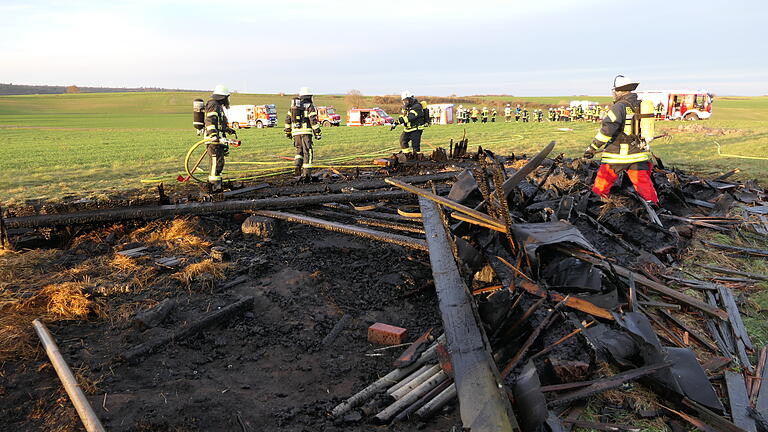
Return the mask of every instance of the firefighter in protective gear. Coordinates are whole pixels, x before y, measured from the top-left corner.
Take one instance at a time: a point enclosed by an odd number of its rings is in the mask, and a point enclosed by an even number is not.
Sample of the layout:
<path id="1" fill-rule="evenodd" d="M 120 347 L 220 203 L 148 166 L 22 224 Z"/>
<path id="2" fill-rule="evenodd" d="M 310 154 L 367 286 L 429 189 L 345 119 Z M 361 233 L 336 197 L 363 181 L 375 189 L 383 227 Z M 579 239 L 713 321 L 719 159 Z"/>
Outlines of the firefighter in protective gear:
<path id="1" fill-rule="evenodd" d="M 522 110 L 519 104 L 516 106 L 515 113 L 515 120 L 516 122 L 519 121 L 521 116 Z"/>
<path id="2" fill-rule="evenodd" d="M 481 122 L 483 123 L 487 123 L 488 120 L 489 110 L 488 108 L 484 106 L 482 109 L 481 114 Z"/>
<path id="3" fill-rule="evenodd" d="M 479 111 L 476 107 L 473 107 L 471 113 L 471 118 L 473 123 L 476 123 L 478 119 Z"/>
<path id="4" fill-rule="evenodd" d="M 540 108 L 536 110 L 536 118 L 537 122 L 542 122 L 543 120 L 543 112 Z"/>
<path id="5" fill-rule="evenodd" d="M 522 121 L 525 122 L 529 122 L 529 113 L 527 109 L 528 108 L 524 108 L 522 112 Z"/>
<path id="6" fill-rule="evenodd" d="M 302 87 L 299 91 L 298 97 L 292 100 L 291 105 L 285 119 L 285 126 L 284 130 L 286 137 L 293 140 L 296 151 L 295 159 L 295 174 L 303 176 L 305 181 L 310 179 L 314 156 L 313 147 L 313 139 L 321 140 L 321 131 L 316 108 L 315 108 L 312 98 L 313 94 L 308 87 Z"/>
<path id="7" fill-rule="evenodd" d="M 491 109 L 491 122 L 495 122 L 496 120 L 497 114 L 497 110 L 495 107 Z"/>
<path id="8" fill-rule="evenodd" d="M 511 122 L 512 110 L 510 104 L 507 104 L 505 108 L 504 109 L 505 123 L 507 123 Z"/>
<path id="9" fill-rule="evenodd" d="M 601 164 L 592 191 L 602 197 L 608 197 L 611 188 L 621 172 L 625 170 L 639 195 L 648 202 L 658 206 L 659 200 L 651 179 L 652 167 L 652 157 L 648 143 L 654 137 L 644 137 L 641 133 L 641 119 L 645 116 L 653 117 L 653 113 L 641 114 L 640 102 L 634 91 L 639 84 L 621 75 L 614 78 L 613 92 L 614 104 L 602 121 L 600 130 L 584 153 L 584 157 L 591 158 L 597 151 L 602 151 Z"/>
<path id="10" fill-rule="evenodd" d="M 211 171 L 208 177 L 208 181 L 212 186 L 214 190 L 220 190 L 222 183 L 221 173 L 223 169 L 225 161 L 225 157 L 228 153 L 228 146 L 220 142 L 221 138 L 226 138 L 226 133 L 235 133 L 234 130 L 228 127 L 228 121 L 224 109 L 229 107 L 229 90 L 224 85 L 217 85 L 205 105 L 205 118 L 204 123 L 205 129 L 205 136 L 208 141 L 206 150 L 211 160 Z"/>
<path id="11" fill-rule="evenodd" d="M 406 153 L 410 152 L 412 147 L 413 153 L 419 153 L 422 134 L 425 126 L 423 110 L 425 109 L 422 104 L 418 101 L 410 91 L 406 90 L 401 93 L 401 99 L 403 106 L 402 112 L 397 121 L 405 127 L 400 137 L 400 147 Z"/>

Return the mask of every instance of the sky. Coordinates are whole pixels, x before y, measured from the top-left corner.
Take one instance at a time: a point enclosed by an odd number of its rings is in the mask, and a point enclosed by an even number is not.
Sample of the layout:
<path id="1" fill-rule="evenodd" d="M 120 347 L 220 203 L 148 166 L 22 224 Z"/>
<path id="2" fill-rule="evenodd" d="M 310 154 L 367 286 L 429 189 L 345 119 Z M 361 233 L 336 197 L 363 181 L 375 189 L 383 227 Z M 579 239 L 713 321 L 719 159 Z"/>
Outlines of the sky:
<path id="1" fill-rule="evenodd" d="M 251 93 L 292 93 L 307 85 L 317 94 L 340 94 L 356 88 L 366 95 L 397 94 L 406 89 L 421 95 L 509 94 L 519 96 L 608 95 L 614 75 L 623 74 L 641 82 L 639 90 L 682 88 L 707 90 L 718 95 L 768 95 L 768 2 L 761 0 L 637 2 L 616 0 L 460 1 L 425 1 L 242 0 L 234 1 L 165 0 L 107 1 L 0 0 L 0 83 L 126 87 L 150 87 L 208 89 L 222 83 L 235 91 Z"/>

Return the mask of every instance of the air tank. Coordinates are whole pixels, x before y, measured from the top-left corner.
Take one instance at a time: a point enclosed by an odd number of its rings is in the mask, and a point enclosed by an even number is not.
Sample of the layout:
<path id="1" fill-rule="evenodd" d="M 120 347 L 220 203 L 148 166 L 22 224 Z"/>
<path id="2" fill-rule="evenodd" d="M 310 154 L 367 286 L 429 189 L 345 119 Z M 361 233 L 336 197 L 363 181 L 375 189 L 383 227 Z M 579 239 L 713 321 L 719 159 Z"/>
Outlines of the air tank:
<path id="1" fill-rule="evenodd" d="M 654 139 L 655 135 L 655 127 L 654 123 L 655 119 L 654 110 L 654 103 L 650 100 L 646 99 L 646 100 L 641 101 L 640 108 L 641 117 L 640 124 L 640 133 L 641 139 L 648 143 Z"/>
<path id="2" fill-rule="evenodd" d="M 204 128 L 204 120 L 205 102 L 201 99 L 198 98 L 193 101 L 193 124 L 194 128 L 201 132 Z"/>

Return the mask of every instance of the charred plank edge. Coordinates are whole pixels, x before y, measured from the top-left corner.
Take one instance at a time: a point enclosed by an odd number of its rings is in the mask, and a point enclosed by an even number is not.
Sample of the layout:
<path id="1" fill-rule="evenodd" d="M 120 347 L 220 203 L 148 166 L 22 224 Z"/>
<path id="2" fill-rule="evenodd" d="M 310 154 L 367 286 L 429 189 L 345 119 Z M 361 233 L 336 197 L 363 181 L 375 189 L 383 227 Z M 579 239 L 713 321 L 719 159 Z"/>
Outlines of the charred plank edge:
<path id="1" fill-rule="evenodd" d="M 424 240 L 406 236 L 379 231 L 361 227 L 333 222 L 308 216 L 301 215 L 269 210 L 258 210 L 253 213 L 260 216 L 269 217 L 295 223 L 303 224 L 331 231 L 358 236 L 364 238 L 375 240 L 424 251 L 428 250 L 427 244 Z"/>
<path id="2" fill-rule="evenodd" d="M 621 386 L 625 382 L 635 380 L 671 366 L 673 362 L 667 361 L 634 369 L 601 379 L 593 380 L 589 385 L 570 393 L 565 394 L 547 404 L 551 407 L 561 405 L 590 396 L 594 394 Z M 542 391 L 551 391 L 546 389 L 546 387 L 542 387 Z"/>
<path id="3" fill-rule="evenodd" d="M 756 425 L 754 420 L 749 415 L 747 410 L 750 404 L 743 375 L 730 371 L 725 371 L 725 379 L 731 415 L 734 424 L 750 432 L 756 432 Z"/>
<path id="4" fill-rule="evenodd" d="M 423 217 L 434 281 L 454 372 L 454 376 L 459 399 L 460 413 L 463 424 L 476 432 L 491 431 L 511 431 L 518 427 L 508 399 L 501 390 L 502 386 L 498 371 L 490 353 L 488 344 L 482 328 L 478 324 L 472 304 L 472 297 L 458 270 L 449 242 L 451 241 L 438 213 L 440 210 L 437 204 L 420 196 L 419 201 Z"/>

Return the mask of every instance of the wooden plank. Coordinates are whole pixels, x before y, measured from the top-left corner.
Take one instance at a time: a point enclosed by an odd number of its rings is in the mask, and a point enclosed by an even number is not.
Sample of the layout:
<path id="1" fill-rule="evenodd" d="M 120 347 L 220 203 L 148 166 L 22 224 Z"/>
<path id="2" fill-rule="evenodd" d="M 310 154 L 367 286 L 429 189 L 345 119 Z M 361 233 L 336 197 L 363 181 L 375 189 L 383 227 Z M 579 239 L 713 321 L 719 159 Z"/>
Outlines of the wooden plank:
<path id="1" fill-rule="evenodd" d="M 421 196 L 419 200 L 426 235 L 435 287 L 439 300 L 439 305 L 454 373 L 454 378 L 458 394 L 461 419 L 464 427 L 470 429 L 474 432 L 511 431 L 519 428 L 506 395 L 503 391 L 498 371 L 489 351 L 490 347 L 487 342 L 482 326 L 478 324 L 470 293 L 458 270 L 450 244 L 451 240 L 443 225 L 437 204 Z"/>
<path id="2" fill-rule="evenodd" d="M 415 187 L 392 178 L 388 178 L 384 180 L 390 184 L 417 195 L 422 198 L 425 198 L 442 205 L 469 216 L 475 219 L 500 228 L 505 228 L 504 222 L 497 219 L 493 218 L 488 215 L 481 212 L 465 206 L 442 196 L 436 195 L 427 190 Z"/>
<path id="3" fill-rule="evenodd" d="M 725 379 L 728 395 L 732 420 L 735 425 L 749 432 L 756 432 L 757 428 L 754 419 L 751 418 L 748 412 L 750 405 L 745 383 L 744 378 L 741 374 L 730 371 L 725 371 Z"/>
<path id="4" fill-rule="evenodd" d="M 733 297 L 732 291 L 728 287 L 718 286 L 718 292 L 725 308 L 727 312 L 736 337 L 740 338 L 748 350 L 754 351 L 753 345 L 750 339 L 738 308 Z"/>

